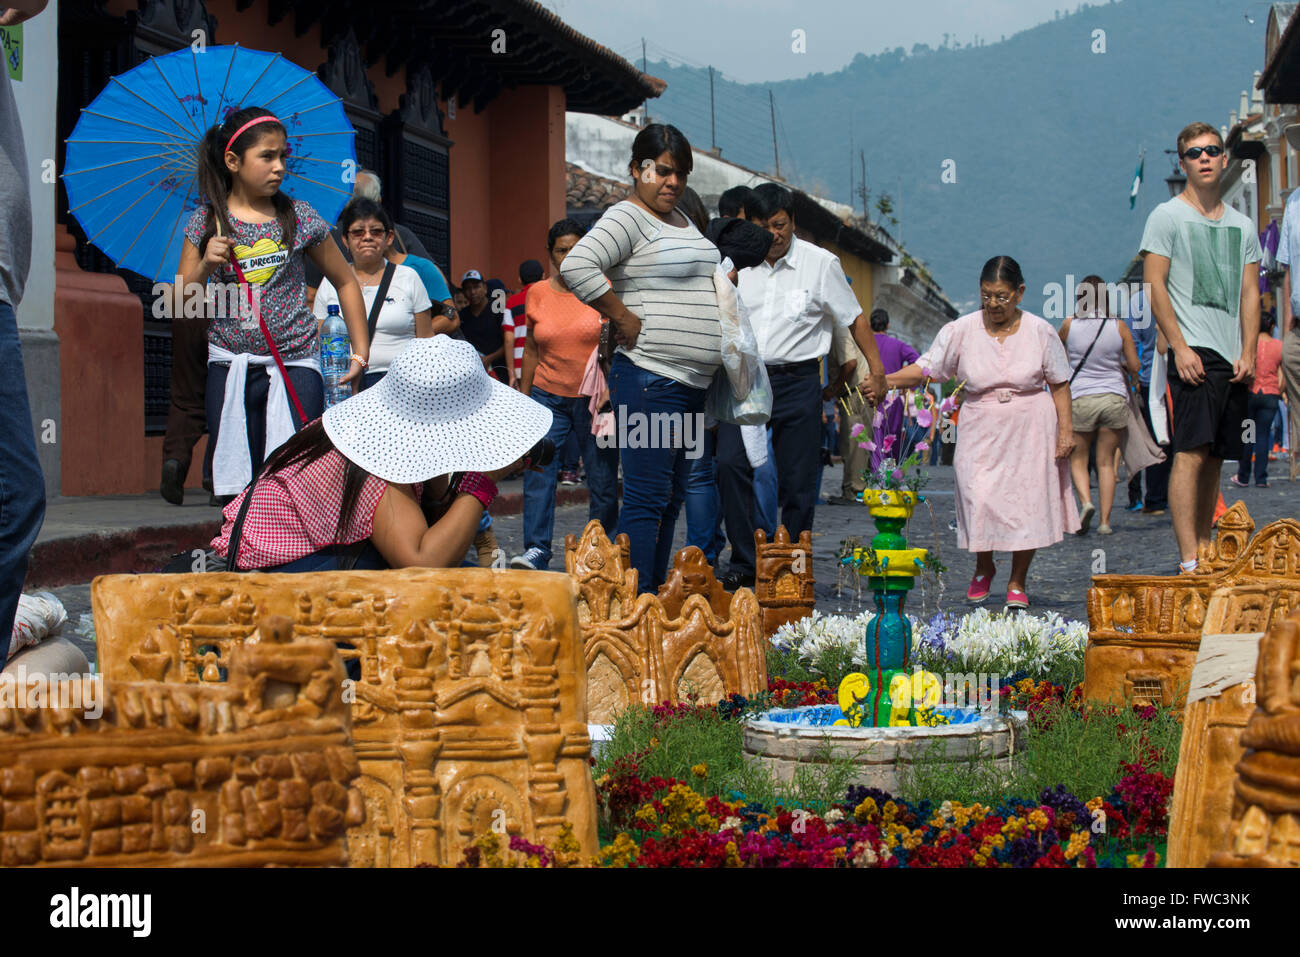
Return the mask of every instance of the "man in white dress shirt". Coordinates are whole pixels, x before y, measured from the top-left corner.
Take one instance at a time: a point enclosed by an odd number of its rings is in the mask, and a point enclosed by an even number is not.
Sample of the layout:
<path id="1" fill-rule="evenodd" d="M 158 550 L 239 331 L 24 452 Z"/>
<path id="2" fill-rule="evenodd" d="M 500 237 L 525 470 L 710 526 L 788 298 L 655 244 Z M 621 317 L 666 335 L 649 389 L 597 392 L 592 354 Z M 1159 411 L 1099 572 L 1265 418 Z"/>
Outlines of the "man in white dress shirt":
<path id="1" fill-rule="evenodd" d="M 773 406 L 770 423 L 779 490 L 780 520 L 794 539 L 813 524 L 821 440 L 821 404 L 825 400 L 818 363 L 829 353 L 834 325 L 847 326 L 870 366 L 870 390 L 880 397 L 886 392 L 883 367 L 872 332 L 834 254 L 795 237 L 792 192 L 774 183 L 758 186 L 744 203 L 747 218 L 770 231 L 774 238 L 765 263 L 740 271 L 738 291 L 745 306 L 772 384 Z M 737 426 L 721 423 L 717 435 L 718 476 L 727 533 L 732 545 L 730 571 L 722 580 L 729 589 L 753 586 L 755 570 L 753 472 L 749 465 Z"/>

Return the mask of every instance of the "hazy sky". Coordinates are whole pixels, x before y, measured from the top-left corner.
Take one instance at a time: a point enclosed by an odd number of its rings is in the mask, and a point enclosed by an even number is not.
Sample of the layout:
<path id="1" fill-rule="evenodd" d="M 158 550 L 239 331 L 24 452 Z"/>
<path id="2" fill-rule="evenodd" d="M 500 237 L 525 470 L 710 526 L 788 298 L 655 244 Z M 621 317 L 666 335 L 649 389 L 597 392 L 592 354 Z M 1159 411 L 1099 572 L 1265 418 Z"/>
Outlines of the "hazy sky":
<path id="1" fill-rule="evenodd" d="M 953 34 L 962 45 L 978 36 L 990 43 L 1053 18 L 1056 10 L 1077 9 L 1076 0 L 801 0 L 542 0 L 543 4 L 581 32 L 630 59 L 640 57 L 641 37 L 647 40 L 651 62 L 661 50 L 698 65 L 713 65 L 736 80 L 752 82 L 776 81 L 841 69 L 859 53 L 872 54 L 900 46 L 909 51 L 913 44 L 941 45 L 944 33 Z M 792 32 L 804 30 L 806 54 L 792 53 Z"/>

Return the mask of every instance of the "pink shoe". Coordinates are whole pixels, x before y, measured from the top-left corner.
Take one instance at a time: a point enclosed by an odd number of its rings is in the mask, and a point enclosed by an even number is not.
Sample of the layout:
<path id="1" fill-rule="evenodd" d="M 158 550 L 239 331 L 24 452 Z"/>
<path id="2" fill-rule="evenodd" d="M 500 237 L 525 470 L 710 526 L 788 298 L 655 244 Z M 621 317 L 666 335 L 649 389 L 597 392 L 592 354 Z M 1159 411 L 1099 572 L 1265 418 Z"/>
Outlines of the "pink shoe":
<path id="1" fill-rule="evenodd" d="M 1029 600 L 1027 594 L 1022 591 L 1014 589 L 1009 589 L 1006 595 L 1006 608 L 1028 609 L 1029 605 Z"/>
<path id="2" fill-rule="evenodd" d="M 990 592 L 992 579 L 996 573 L 996 564 L 994 572 L 986 576 L 975 575 L 972 579 L 969 587 L 967 596 L 968 600 L 976 602 L 981 602 L 987 597 Z"/>

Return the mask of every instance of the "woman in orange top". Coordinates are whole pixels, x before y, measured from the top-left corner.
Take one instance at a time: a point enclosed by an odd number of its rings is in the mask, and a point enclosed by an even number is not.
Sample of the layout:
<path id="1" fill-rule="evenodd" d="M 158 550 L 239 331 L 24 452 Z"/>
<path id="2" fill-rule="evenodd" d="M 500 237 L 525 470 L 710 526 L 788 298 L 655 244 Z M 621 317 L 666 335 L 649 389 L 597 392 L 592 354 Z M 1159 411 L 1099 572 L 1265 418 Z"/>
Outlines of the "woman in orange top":
<path id="1" fill-rule="evenodd" d="M 589 520 L 599 520 L 608 534 L 613 532 L 618 518 L 618 446 L 601 447 L 594 438 L 588 397 L 579 393 L 588 361 L 598 345 L 602 320 L 598 312 L 575 297 L 560 274 L 560 263 L 587 230 L 574 220 L 562 218 L 549 229 L 547 243 L 552 269 L 550 278 L 530 286 L 525 306 L 527 325 L 520 391 L 552 411 L 553 419 L 549 437 L 561 450 L 571 434 L 577 435 L 589 490 Z M 546 570 L 551 560 L 558 464 L 554 459 L 543 469 L 524 472 L 524 552 L 511 560 L 511 568 Z"/>
<path id="2" fill-rule="evenodd" d="M 1253 422 L 1255 433 L 1253 448 L 1255 486 L 1263 488 L 1268 487 L 1267 472 L 1273 422 L 1279 412 L 1285 381 L 1282 369 L 1282 342 L 1272 335 L 1276 321 L 1271 314 L 1263 313 L 1260 319 L 1254 386 L 1248 401 L 1248 421 Z M 1232 483 L 1240 487 L 1248 487 L 1251 470 L 1252 445 L 1246 444 Z"/>

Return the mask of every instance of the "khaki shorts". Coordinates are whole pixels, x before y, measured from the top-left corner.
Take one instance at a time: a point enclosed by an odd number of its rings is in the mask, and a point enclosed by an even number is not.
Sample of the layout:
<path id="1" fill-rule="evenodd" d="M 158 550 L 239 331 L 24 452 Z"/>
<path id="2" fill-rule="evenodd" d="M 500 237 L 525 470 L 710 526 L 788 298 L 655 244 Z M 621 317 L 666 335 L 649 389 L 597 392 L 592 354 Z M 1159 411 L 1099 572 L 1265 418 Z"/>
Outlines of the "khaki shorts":
<path id="1" fill-rule="evenodd" d="M 1127 428 L 1127 398 L 1123 395 L 1105 393 L 1083 396 L 1072 401 L 1072 413 L 1073 431 L 1080 433 L 1091 433 L 1102 427 L 1118 430 Z"/>

